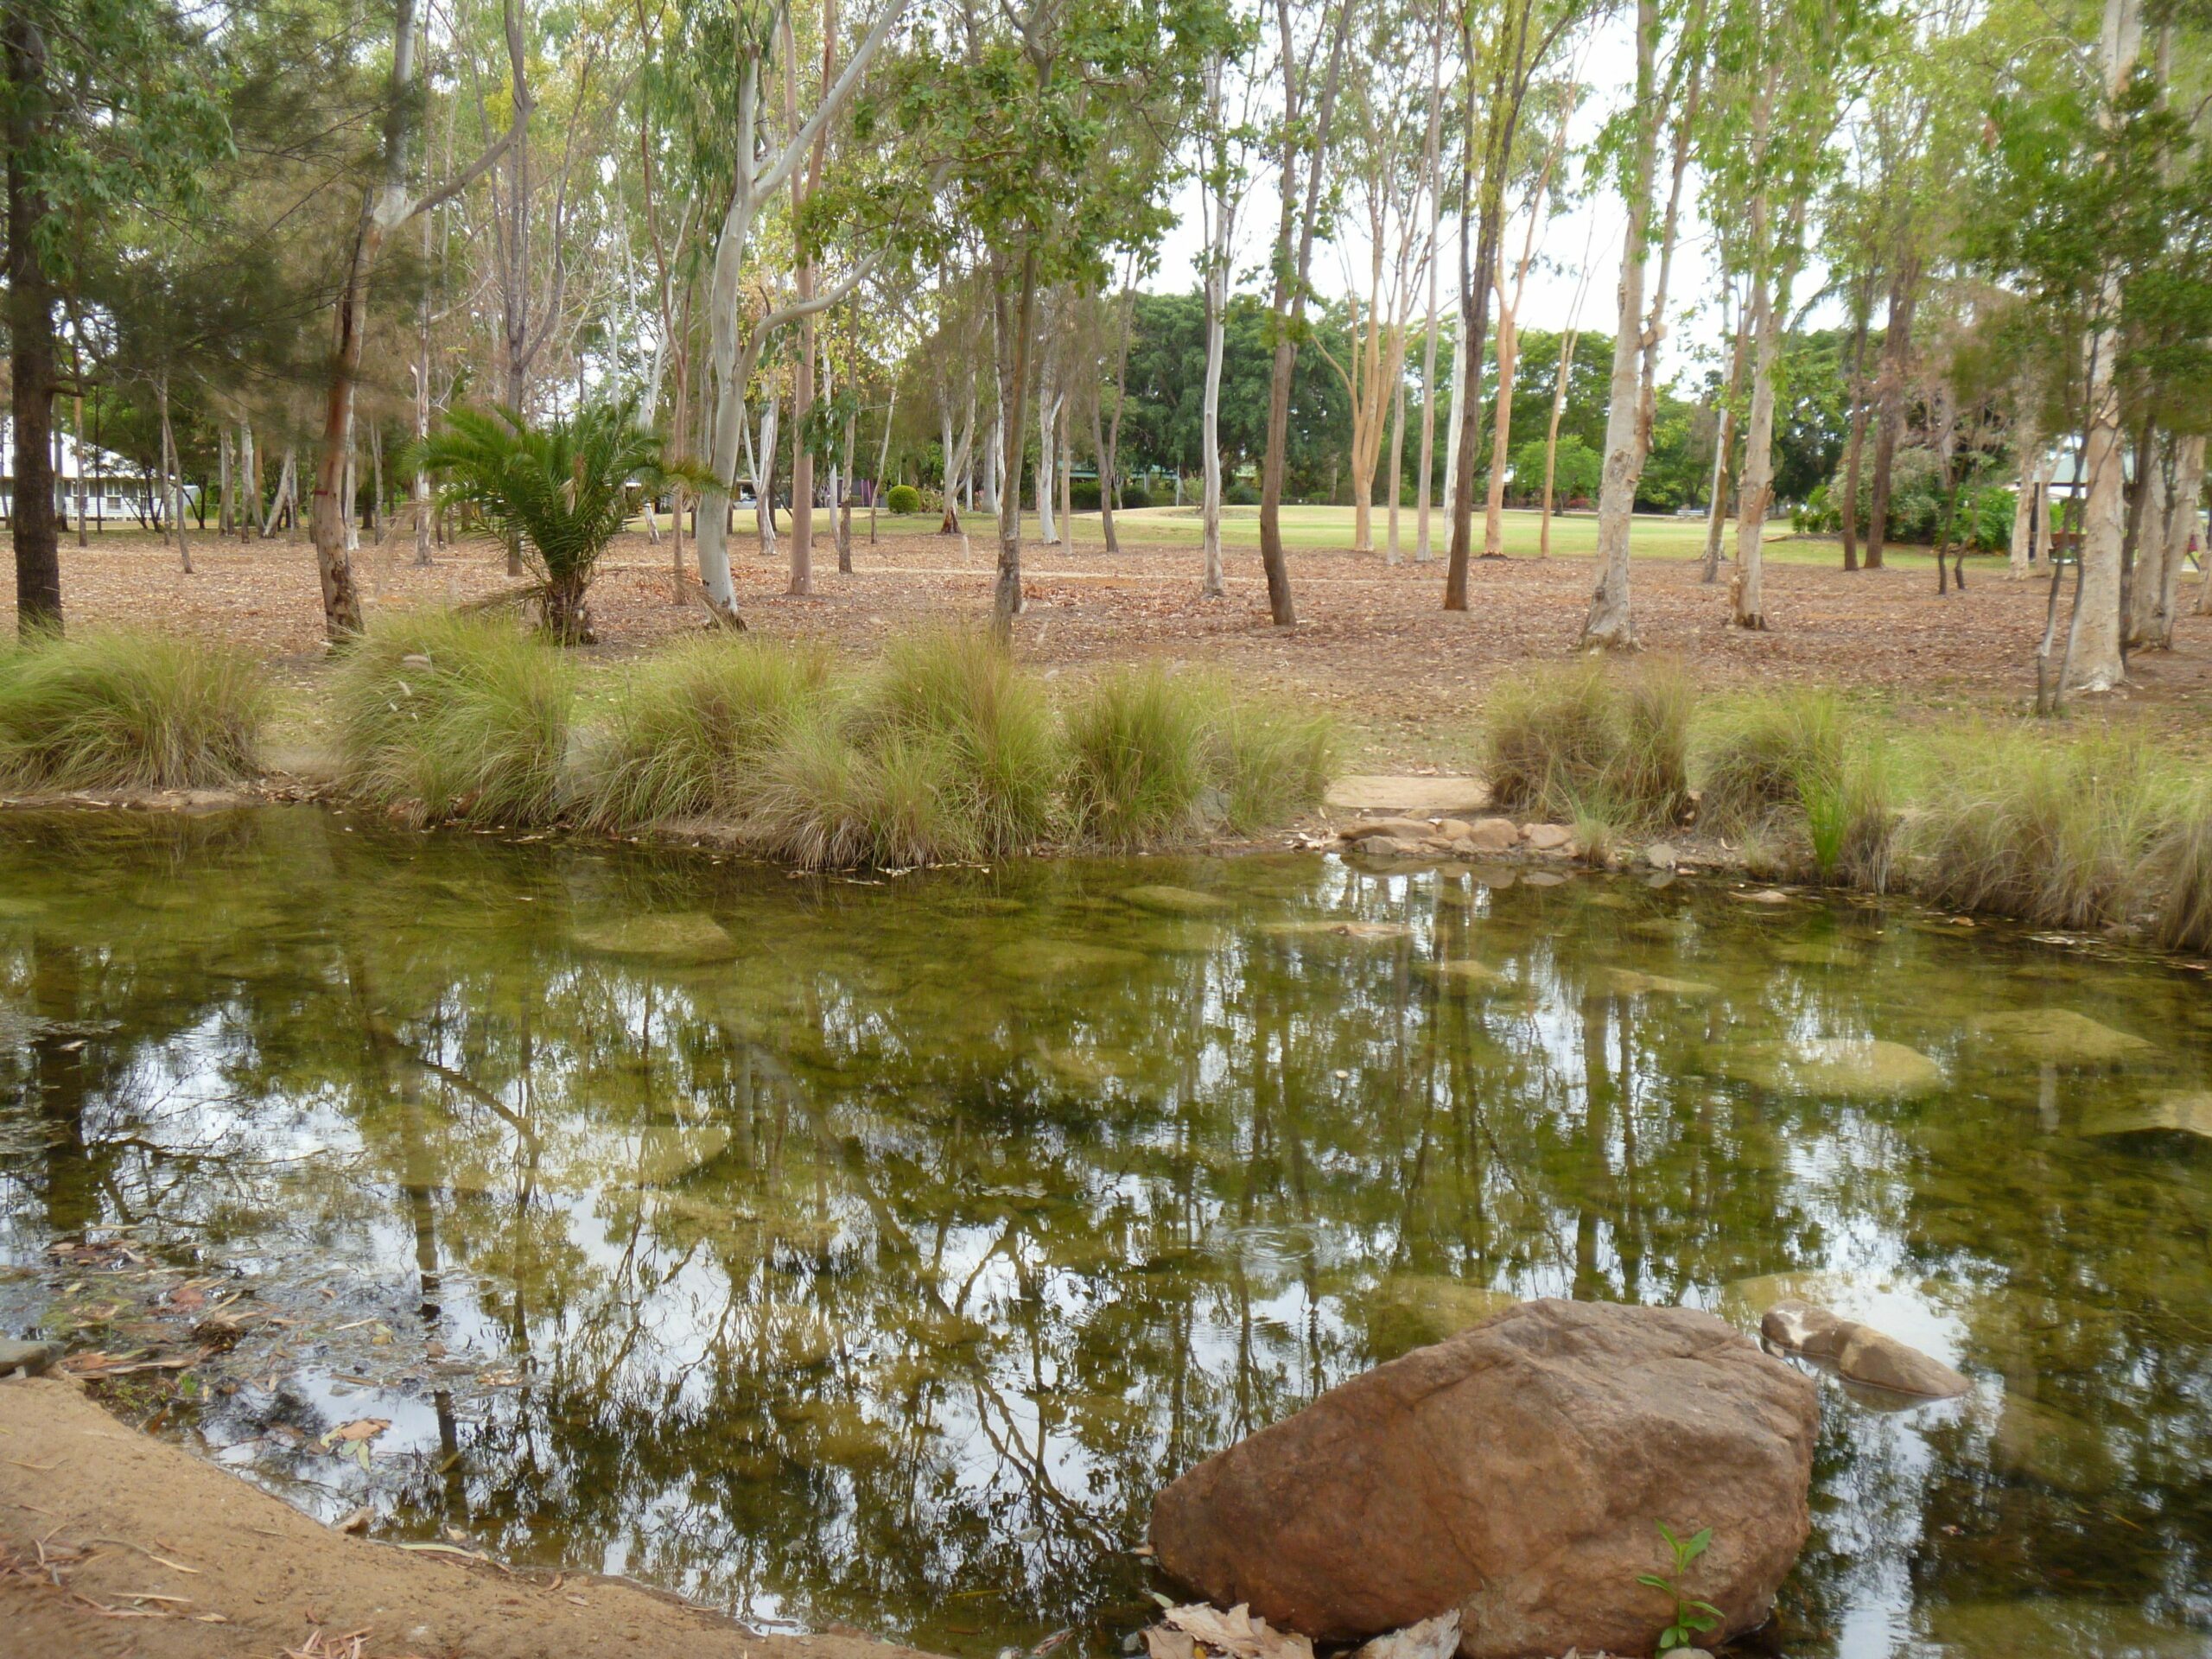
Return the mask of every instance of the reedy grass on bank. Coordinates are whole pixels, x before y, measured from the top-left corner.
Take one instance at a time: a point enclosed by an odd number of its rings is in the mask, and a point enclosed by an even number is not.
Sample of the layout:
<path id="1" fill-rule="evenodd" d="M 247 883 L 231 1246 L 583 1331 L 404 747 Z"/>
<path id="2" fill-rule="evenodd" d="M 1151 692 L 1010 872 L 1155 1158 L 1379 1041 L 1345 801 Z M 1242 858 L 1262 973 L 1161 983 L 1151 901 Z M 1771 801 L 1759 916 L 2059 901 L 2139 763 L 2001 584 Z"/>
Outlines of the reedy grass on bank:
<path id="1" fill-rule="evenodd" d="M 574 671 L 565 656 L 522 632 L 511 619 L 418 611 L 378 623 L 352 646 L 332 685 L 342 783 L 353 792 L 420 823 L 539 823 L 557 817 L 563 802 L 575 690 Z"/>
<path id="2" fill-rule="evenodd" d="M 1486 747 L 1487 772 L 1494 798 L 1502 808 L 1567 821 L 1587 819 L 1626 830 L 1662 826 L 1678 821 L 1688 791 L 1689 720 L 1695 698 L 1681 668 L 1663 659 L 1649 659 L 1622 671 L 1594 658 L 1534 670 L 1500 687 L 1489 709 Z"/>
<path id="3" fill-rule="evenodd" d="M 265 676 L 245 654 L 219 645 L 140 630 L 93 630 L 0 652 L 0 783 L 10 787 L 60 789 L 206 788 L 236 784 L 257 772 L 258 735 L 270 702 Z"/>

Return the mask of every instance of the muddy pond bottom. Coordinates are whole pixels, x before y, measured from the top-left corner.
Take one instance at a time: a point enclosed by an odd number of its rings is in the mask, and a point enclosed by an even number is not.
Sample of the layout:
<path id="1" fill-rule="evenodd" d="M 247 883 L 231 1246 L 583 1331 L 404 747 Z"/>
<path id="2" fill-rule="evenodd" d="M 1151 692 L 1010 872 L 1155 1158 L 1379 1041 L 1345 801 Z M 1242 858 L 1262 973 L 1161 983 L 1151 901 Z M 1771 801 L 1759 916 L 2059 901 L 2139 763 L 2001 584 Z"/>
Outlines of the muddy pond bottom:
<path id="1" fill-rule="evenodd" d="M 1811 1541 L 1784 1590 L 1767 1650 L 1803 1656 L 2202 1656 L 2212 1651 L 2212 984 L 2180 965 L 1864 901 L 1755 903 L 1722 886 L 1461 867 L 1388 873 L 1316 856 L 1027 863 L 864 880 L 806 879 L 699 853 L 459 834 L 422 838 L 306 807 L 155 822 L 90 813 L 0 821 L 0 1324 L 106 1354 L 172 1433 L 326 1519 L 367 1506 L 377 1535 L 480 1548 L 512 1564 L 630 1573 L 777 1628 L 849 1627 L 977 1656 L 1072 1632 L 1064 1652 L 1112 1659 L 1152 1607 L 1141 1542 L 1151 1496 L 1181 1470 L 1366 1368 L 1536 1295 L 1702 1306 L 1751 1330 L 1774 1300 L 1803 1294 L 1932 1351 L 1974 1380 L 1964 1400 L 1886 1411 L 1825 1381 Z M 179 1343 L 201 1356 L 182 1381 L 123 1365 Z"/>

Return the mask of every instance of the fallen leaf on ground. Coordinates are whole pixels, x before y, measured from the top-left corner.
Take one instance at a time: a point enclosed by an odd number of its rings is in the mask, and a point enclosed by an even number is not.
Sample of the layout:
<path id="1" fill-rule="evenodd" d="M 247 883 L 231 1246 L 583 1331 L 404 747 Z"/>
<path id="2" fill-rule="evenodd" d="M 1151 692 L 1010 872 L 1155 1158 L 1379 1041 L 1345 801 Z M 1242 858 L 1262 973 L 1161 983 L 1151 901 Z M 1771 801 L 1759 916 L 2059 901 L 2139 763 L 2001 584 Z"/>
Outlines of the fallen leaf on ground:
<path id="1" fill-rule="evenodd" d="M 1459 1645 L 1461 1632 L 1460 1611 L 1454 1609 L 1391 1633 L 1373 1638 L 1358 1649 L 1353 1659 L 1451 1659 Z"/>
<path id="2" fill-rule="evenodd" d="M 1246 1605 L 1240 1604 L 1225 1613 L 1204 1603 L 1174 1606 L 1166 1613 L 1166 1622 L 1209 1649 L 1234 1659 L 1313 1659 L 1311 1640 L 1300 1634 L 1272 1630 L 1264 1620 L 1251 1616 Z"/>
<path id="3" fill-rule="evenodd" d="M 330 1446 L 339 1443 L 366 1442 L 391 1427 L 390 1419 L 365 1418 L 353 1421 L 330 1431 L 321 1437 L 321 1445 Z"/>

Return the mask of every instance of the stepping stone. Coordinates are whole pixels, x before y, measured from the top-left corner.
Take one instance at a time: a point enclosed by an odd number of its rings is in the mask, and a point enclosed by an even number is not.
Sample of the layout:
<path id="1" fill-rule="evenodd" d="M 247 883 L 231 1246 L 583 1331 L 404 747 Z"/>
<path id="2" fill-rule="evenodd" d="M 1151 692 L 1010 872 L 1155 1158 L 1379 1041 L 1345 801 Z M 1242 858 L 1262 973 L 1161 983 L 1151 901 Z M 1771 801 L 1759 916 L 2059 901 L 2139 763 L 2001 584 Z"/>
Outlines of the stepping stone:
<path id="1" fill-rule="evenodd" d="M 1969 1022 L 1973 1029 L 2004 1046 L 2021 1058 L 2038 1064 L 2079 1065 L 2107 1064 L 2149 1052 L 2153 1046 L 2144 1039 L 2117 1030 L 2074 1011 L 2062 1008 L 2001 1011 L 1976 1016 Z"/>
<path id="2" fill-rule="evenodd" d="M 1229 909 L 1228 901 L 1214 894 L 1170 885 L 1151 885 L 1128 889 L 1119 895 L 1124 902 L 1141 909 L 1160 914 L 1181 916 L 1211 913 Z"/>
<path id="3" fill-rule="evenodd" d="M 2176 1093 L 2142 1106 L 2099 1115 L 2082 1122 L 2081 1134 L 2099 1138 L 2150 1133 L 2181 1133 L 2212 1141 L 2212 1092 Z"/>
<path id="4" fill-rule="evenodd" d="M 1623 968 L 1603 969 L 1596 979 L 1596 987 L 1607 995 L 1627 996 L 1654 995 L 1693 1000 L 1710 998 L 1718 995 L 1718 988 L 1708 982 L 1664 976 Z"/>
<path id="5" fill-rule="evenodd" d="M 1418 963 L 1421 971 L 1434 977 L 1471 985 L 1484 986 L 1498 986 L 1506 983 L 1505 976 L 1492 967 L 1471 958 Z"/>
<path id="6" fill-rule="evenodd" d="M 1121 948 L 1050 938 L 1028 938 L 1001 944 L 990 953 L 991 964 L 1001 972 L 1015 978 L 1056 978 L 1094 976 L 1142 967 L 1147 960 L 1140 952 Z"/>
<path id="7" fill-rule="evenodd" d="M 1491 803 L 1488 785 L 1480 779 L 1461 776 L 1355 775 L 1339 779 L 1326 792 L 1324 804 L 1336 810 L 1403 813 L 1424 817 L 1468 817 L 1481 812 Z"/>
<path id="8" fill-rule="evenodd" d="M 1897 1043 L 1867 1037 L 1750 1044 L 1720 1052 L 1719 1065 L 1721 1074 L 1779 1092 L 1857 1098 L 1920 1094 L 1942 1087 L 1947 1079 L 1942 1066 L 1931 1058 Z"/>
<path id="9" fill-rule="evenodd" d="M 729 959 L 737 954 L 736 942 L 721 925 L 702 912 L 672 912 L 640 915 L 575 927 L 570 938 L 584 949 L 608 955 L 696 962 Z"/>
<path id="10" fill-rule="evenodd" d="M 1415 930 L 1409 925 L 1398 923 L 1316 919 L 1264 924 L 1259 931 L 1266 936 L 1284 940 L 1324 942 L 1333 938 L 1363 944 L 1391 943 L 1412 938 Z"/>

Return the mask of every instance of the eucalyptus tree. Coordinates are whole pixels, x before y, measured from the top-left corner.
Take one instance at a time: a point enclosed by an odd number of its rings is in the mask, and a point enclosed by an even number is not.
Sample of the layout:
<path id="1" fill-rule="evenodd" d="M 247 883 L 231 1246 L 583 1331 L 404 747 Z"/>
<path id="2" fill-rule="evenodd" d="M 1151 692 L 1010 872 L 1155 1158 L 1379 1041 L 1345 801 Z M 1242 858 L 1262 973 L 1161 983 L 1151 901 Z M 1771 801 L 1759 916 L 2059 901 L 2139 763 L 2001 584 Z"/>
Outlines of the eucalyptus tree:
<path id="1" fill-rule="evenodd" d="M 1205 55 L 1202 73 L 1202 103 L 1193 137 L 1198 163 L 1205 331 L 1205 373 L 1201 412 L 1203 598 L 1224 596 L 1220 534 L 1223 488 L 1220 403 L 1226 335 L 1226 315 L 1243 207 L 1253 181 L 1251 159 L 1262 137 L 1255 105 L 1262 77 L 1255 58 L 1260 35 L 1257 14 L 1231 7 L 1222 40 Z"/>
<path id="2" fill-rule="evenodd" d="M 909 0 L 887 0 L 809 113 L 780 135 L 771 133 L 765 82 L 780 36 L 788 27 L 789 0 L 740 0 L 732 5 L 703 0 L 686 16 L 686 48 L 698 69 L 702 118 L 723 128 L 719 138 L 730 162 L 726 199 L 716 234 L 708 305 L 713 384 L 708 466 L 713 482 L 702 490 L 696 542 L 706 605 L 726 626 L 742 628 L 727 549 L 730 499 L 745 432 L 747 389 L 759 359 L 776 334 L 791 323 L 842 302 L 870 273 L 874 262 L 863 256 L 831 285 L 765 308 L 748 326 L 741 313 L 743 282 L 757 222 L 770 199 L 789 184 L 822 137 L 850 110 L 870 68 L 901 24 Z M 785 113 L 795 113 L 795 92 Z"/>
<path id="3" fill-rule="evenodd" d="M 1300 38 L 1294 7 L 1281 0 L 1277 6 L 1277 67 L 1282 78 L 1283 96 L 1275 130 L 1281 204 L 1271 261 L 1271 325 L 1274 334 L 1259 518 L 1260 543 L 1273 622 L 1279 626 L 1294 626 L 1296 619 L 1280 520 L 1287 453 L 1291 392 L 1307 298 L 1313 246 L 1324 210 L 1332 127 L 1353 15 L 1353 0 L 1321 6 L 1317 27 Z"/>
<path id="4" fill-rule="evenodd" d="M 1175 125 L 1198 99 L 1203 64 L 1230 27 L 1218 0 L 1169 0 L 1157 5 L 1127 0 L 1033 0 L 1026 7 L 1002 3 L 995 19 L 964 13 L 958 29 L 918 49 L 900 82 L 898 104 L 909 133 L 936 158 L 945 205 L 988 248 L 1002 416 L 995 623 L 1004 638 L 1022 606 L 1020 482 L 1038 344 L 1039 297 L 1053 287 L 1103 288 L 1116 254 L 1147 248 L 1166 221 L 1160 196 L 1166 178 L 1154 162 L 1163 147 L 1139 140 L 1140 133 Z M 1039 471 L 1039 501 L 1052 486 L 1048 474 Z"/>
<path id="5" fill-rule="evenodd" d="M 424 104 L 417 85 L 417 58 L 428 22 L 415 0 L 395 0 L 388 83 L 375 176 L 363 189 L 359 210 L 339 281 L 311 512 L 311 531 L 322 594 L 326 632 L 334 644 L 361 632 L 362 606 L 347 548 L 348 504 L 345 486 L 353 437 L 355 394 L 367 331 L 366 309 L 370 283 L 385 244 L 395 231 L 423 213 L 460 194 L 493 168 L 525 128 L 531 103 L 519 0 L 502 0 L 508 50 L 510 124 L 467 163 L 436 184 L 419 188 L 414 180 Z"/>
<path id="6" fill-rule="evenodd" d="M 1473 531 L 1473 488 L 1480 423 L 1471 416 L 1479 404 L 1492 289 L 1496 285 L 1507 210 L 1507 194 L 1521 147 L 1522 124 L 1532 91 L 1557 48 L 1592 12 L 1592 0 L 1482 0 L 1460 13 L 1461 48 L 1467 68 L 1465 135 L 1461 162 L 1460 274 L 1459 310 L 1465 344 L 1458 357 L 1454 410 L 1458 430 L 1452 505 L 1452 527 L 1443 608 L 1465 611 Z"/>
<path id="7" fill-rule="evenodd" d="M 1721 10 L 1712 34 L 1712 86 L 1706 114 L 1709 140 L 1703 155 L 1710 218 L 1738 221 L 1751 395 L 1745 423 L 1731 598 L 1733 625 L 1764 631 L 1762 542 L 1774 478 L 1774 431 L 1783 335 L 1795 281 L 1804 259 L 1807 219 L 1833 155 L 1829 144 L 1839 107 L 1850 101 L 1844 73 L 1863 50 L 1869 11 L 1849 0 L 1733 0 Z"/>
<path id="8" fill-rule="evenodd" d="M 1584 647 L 1631 651 L 1637 647 L 1630 592 L 1630 537 L 1636 493 L 1650 449 L 1657 352 L 1664 335 L 1664 302 L 1681 184 L 1702 85 L 1707 0 L 1637 0 L 1635 31 L 1637 63 L 1633 101 L 1611 124 L 1606 141 L 1624 200 L 1625 222 L 1599 498 L 1597 555 L 1599 579 L 1580 634 Z M 1674 132 L 1674 174 L 1660 227 L 1658 280 L 1647 316 L 1645 290 L 1661 136 L 1671 124 Z M 1662 46 L 1669 31 L 1674 43 L 1662 72 Z"/>
<path id="9" fill-rule="evenodd" d="M 232 152 L 219 43 L 175 8 L 150 0 L 7 0 L 0 8 L 0 144 L 5 147 L 7 219 L 5 266 L 12 433 L 10 531 L 16 566 L 18 631 L 27 639 L 61 629 L 62 605 L 54 482 L 53 408 L 57 393 L 82 391 L 62 377 L 57 353 L 57 293 L 74 287 L 118 251 L 109 236 L 119 202 L 192 211 L 205 172 Z"/>

